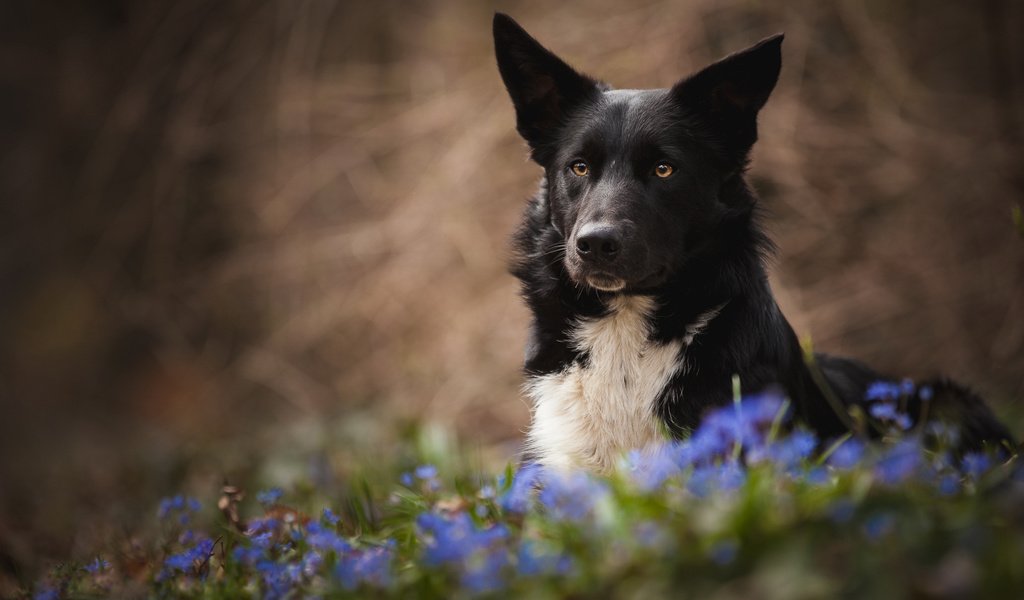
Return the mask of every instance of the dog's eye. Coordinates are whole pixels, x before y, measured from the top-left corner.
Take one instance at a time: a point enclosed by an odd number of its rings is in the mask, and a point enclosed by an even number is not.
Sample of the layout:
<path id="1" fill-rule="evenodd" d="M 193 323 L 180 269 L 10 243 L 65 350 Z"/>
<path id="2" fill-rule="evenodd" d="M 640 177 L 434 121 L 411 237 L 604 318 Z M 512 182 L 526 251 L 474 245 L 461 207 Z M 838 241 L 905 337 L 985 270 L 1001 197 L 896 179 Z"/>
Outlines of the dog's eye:
<path id="1" fill-rule="evenodd" d="M 572 163 L 570 168 L 575 175 L 581 177 L 587 176 L 589 173 L 589 167 L 586 162 L 580 160 Z"/>
<path id="2" fill-rule="evenodd" d="M 669 164 L 665 162 L 661 162 L 656 165 L 655 170 L 655 174 L 660 178 L 667 178 L 671 176 L 674 172 L 674 168 Z"/>

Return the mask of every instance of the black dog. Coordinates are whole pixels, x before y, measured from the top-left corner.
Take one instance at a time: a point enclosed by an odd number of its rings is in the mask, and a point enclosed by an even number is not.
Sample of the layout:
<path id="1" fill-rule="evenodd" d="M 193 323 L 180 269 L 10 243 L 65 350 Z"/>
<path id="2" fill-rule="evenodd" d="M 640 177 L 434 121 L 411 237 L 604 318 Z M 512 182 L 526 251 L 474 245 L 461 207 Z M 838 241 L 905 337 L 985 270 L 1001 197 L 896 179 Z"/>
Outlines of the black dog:
<path id="1" fill-rule="evenodd" d="M 621 452 L 693 430 L 705 410 L 731 401 L 733 375 L 739 375 L 744 395 L 779 385 L 792 402 L 797 416 L 825 440 L 854 428 L 848 408 L 863 401 L 868 386 L 881 377 L 856 361 L 819 355 L 807 362 L 794 332 L 776 304 L 768 283 L 763 259 L 773 248 L 759 223 L 755 196 L 743 178 L 749 152 L 757 137 L 757 116 L 774 88 L 780 71 L 782 34 L 718 61 L 666 90 L 617 90 L 577 72 L 542 46 L 506 15 L 496 14 L 493 25 L 498 67 L 515 107 L 517 128 L 545 173 L 539 194 L 531 200 L 513 243 L 518 254 L 512 267 L 534 316 L 525 364 L 535 416 L 527 439 L 530 455 L 543 464 L 607 470 Z M 952 382 L 937 380 L 920 387 L 929 391 L 904 398 L 911 418 L 946 416 L 961 428 L 963 448 L 977 448 L 984 442 L 1013 441 L 982 401 Z"/>

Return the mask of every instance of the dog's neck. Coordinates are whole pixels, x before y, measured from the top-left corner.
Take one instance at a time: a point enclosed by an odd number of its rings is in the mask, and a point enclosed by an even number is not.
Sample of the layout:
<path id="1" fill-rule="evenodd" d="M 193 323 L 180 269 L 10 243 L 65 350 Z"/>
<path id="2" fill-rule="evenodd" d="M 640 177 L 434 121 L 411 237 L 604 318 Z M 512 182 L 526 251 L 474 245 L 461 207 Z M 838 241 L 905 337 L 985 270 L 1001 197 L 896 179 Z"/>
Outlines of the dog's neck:
<path id="1" fill-rule="evenodd" d="M 526 391 L 533 404 L 533 423 L 527 438 L 528 453 L 547 466 L 559 468 L 582 468 L 598 472 L 608 472 L 625 450 L 649 448 L 665 439 L 669 432 L 659 414 L 657 404 L 669 382 L 687 370 L 686 349 L 717 315 L 722 306 L 709 310 L 687 325 L 684 337 L 661 343 L 652 338 L 653 316 L 658 307 L 654 297 L 639 295 L 617 295 L 606 299 L 607 312 L 599 317 L 579 319 L 569 332 L 568 341 L 580 357 L 565 369 L 527 378 Z"/>

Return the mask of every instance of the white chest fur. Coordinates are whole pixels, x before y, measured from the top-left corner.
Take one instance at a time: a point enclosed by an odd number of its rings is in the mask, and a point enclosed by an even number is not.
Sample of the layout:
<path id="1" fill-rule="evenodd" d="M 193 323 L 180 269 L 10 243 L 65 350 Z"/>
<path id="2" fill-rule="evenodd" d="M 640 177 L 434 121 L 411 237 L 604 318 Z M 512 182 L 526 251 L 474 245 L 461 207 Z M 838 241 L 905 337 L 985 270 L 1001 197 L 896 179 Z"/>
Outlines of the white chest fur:
<path id="1" fill-rule="evenodd" d="M 609 315 L 596 319 L 582 320 L 572 332 L 572 342 L 590 357 L 587 365 L 574 364 L 561 372 L 533 377 L 527 382 L 526 392 L 533 402 L 533 421 L 528 436 L 528 445 L 542 464 L 564 468 L 581 468 L 601 472 L 608 471 L 623 452 L 636 448 L 642 448 L 664 439 L 663 429 L 655 410 L 655 403 L 668 382 L 683 366 L 683 349 L 699 328 L 689 327 L 687 338 L 663 344 L 650 341 L 650 317 L 655 307 L 654 299 L 643 296 L 618 296 L 609 301 Z M 699 322 L 699 327 L 705 326 L 711 315 Z"/>

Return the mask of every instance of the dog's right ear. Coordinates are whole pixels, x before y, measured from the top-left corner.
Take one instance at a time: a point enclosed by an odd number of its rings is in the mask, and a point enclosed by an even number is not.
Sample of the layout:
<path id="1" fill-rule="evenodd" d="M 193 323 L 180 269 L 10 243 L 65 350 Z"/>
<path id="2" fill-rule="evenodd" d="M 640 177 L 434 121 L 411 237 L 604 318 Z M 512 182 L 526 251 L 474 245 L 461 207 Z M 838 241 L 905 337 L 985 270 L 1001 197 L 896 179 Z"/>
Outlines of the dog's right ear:
<path id="1" fill-rule="evenodd" d="M 554 138 L 554 132 L 564 120 L 566 113 L 598 92 L 597 82 L 577 72 L 529 35 L 516 21 L 503 13 L 496 13 L 492 22 L 496 56 L 500 73 L 515 107 L 518 133 L 529 143 L 534 160 L 543 164 Z"/>

